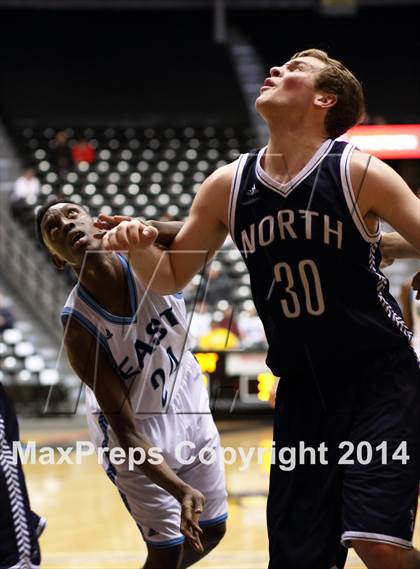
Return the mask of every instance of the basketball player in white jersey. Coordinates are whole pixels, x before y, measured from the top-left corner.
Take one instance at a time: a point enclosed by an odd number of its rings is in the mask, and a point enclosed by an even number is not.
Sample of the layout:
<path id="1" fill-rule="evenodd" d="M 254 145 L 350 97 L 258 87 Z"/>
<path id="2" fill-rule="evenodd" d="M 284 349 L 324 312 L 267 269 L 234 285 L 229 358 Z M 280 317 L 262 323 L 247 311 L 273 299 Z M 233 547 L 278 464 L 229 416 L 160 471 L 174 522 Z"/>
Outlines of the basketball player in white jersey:
<path id="1" fill-rule="evenodd" d="M 106 473 L 116 485 L 127 508 L 138 526 L 147 545 L 148 555 L 144 569 L 183 569 L 195 563 L 215 547 L 224 535 L 227 510 L 224 470 L 218 454 L 220 439 L 209 408 L 208 395 L 203 383 L 199 365 L 189 349 L 185 305 L 180 293 L 163 297 L 145 288 L 132 271 L 128 260 L 123 255 L 101 251 L 101 243 L 92 218 L 83 207 L 65 200 L 48 202 L 37 213 L 38 236 L 51 255 L 56 268 L 71 267 L 80 279 L 71 292 L 62 313 L 65 346 L 69 360 L 74 370 L 86 385 L 86 405 L 89 430 L 92 440 L 98 449 L 110 448 L 104 453 Z M 133 471 L 126 460 L 121 464 L 113 464 L 109 454 L 114 447 L 143 449 L 149 459 Z M 215 459 L 208 465 L 197 458 L 201 449 L 209 449 Z M 165 460 L 162 464 L 156 464 L 157 453 L 151 447 L 159 447 Z"/>
<path id="2" fill-rule="evenodd" d="M 270 129 L 268 145 L 218 169 L 201 185 L 187 221 L 174 240 L 167 255 L 153 245 L 157 231 L 137 220 L 123 222 L 103 237 L 106 250 L 130 250 L 130 264 L 142 280 L 163 295 L 183 288 L 223 243 L 229 230 L 250 272 L 252 294 L 269 342 L 268 364 L 274 374 L 282 377 L 278 387 L 274 430 L 276 449 L 310 441 L 315 448 L 325 440 L 330 451 L 328 465 L 300 465 L 291 472 L 283 472 L 277 463 L 272 465 L 267 515 L 271 569 L 343 569 L 348 547 L 354 547 L 369 569 L 420 569 L 420 553 L 413 548 L 412 537 L 417 506 L 420 457 L 420 371 L 410 343 L 411 333 L 379 267 L 381 261 L 379 219 L 385 219 L 403 238 L 397 240 L 404 256 L 408 250 L 420 251 L 420 203 L 402 178 L 386 164 L 337 139 L 359 121 L 364 109 L 362 86 L 348 69 L 322 51 L 313 49 L 298 53 L 281 65 L 272 67 L 256 101 L 256 108 Z M 363 441 L 373 448 L 383 441 L 393 450 L 406 441 L 411 460 L 383 460 L 376 451 L 369 463 L 358 461 L 342 466 L 339 441 Z"/>

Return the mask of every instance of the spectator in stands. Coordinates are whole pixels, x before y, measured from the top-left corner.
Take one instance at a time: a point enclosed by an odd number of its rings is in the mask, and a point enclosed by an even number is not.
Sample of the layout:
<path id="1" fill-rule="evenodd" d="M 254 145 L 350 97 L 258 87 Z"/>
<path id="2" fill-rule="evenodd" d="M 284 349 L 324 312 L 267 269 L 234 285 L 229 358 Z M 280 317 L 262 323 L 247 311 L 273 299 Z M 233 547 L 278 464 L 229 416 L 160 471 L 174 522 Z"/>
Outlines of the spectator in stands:
<path id="1" fill-rule="evenodd" d="M 242 344 L 246 348 L 257 348 L 266 349 L 267 343 L 263 326 L 261 321 L 257 314 L 255 307 L 254 307 L 241 311 L 238 321 Z"/>
<path id="2" fill-rule="evenodd" d="M 205 295 L 206 302 L 211 306 L 217 303 L 220 299 L 229 298 L 231 293 L 232 285 L 231 279 L 228 277 L 227 273 L 221 271 L 222 267 L 221 263 L 218 261 L 213 261 L 211 264 L 207 274 L 207 286 L 201 286 L 200 295 Z M 200 300 L 203 300 L 203 296 L 200 296 Z"/>
<path id="3" fill-rule="evenodd" d="M 73 163 L 76 165 L 82 162 L 86 162 L 90 164 L 94 163 L 96 159 L 96 152 L 93 146 L 88 141 L 86 138 L 81 138 L 78 143 L 75 144 L 72 150 L 72 155 Z"/>
<path id="4" fill-rule="evenodd" d="M 235 314 L 233 307 L 229 306 L 223 311 L 223 315 L 220 321 L 218 321 L 218 326 L 226 330 L 230 333 L 234 334 L 234 336 L 240 340 L 240 333 Z"/>
<path id="5" fill-rule="evenodd" d="M 199 347 L 202 350 L 211 350 L 222 351 L 240 347 L 240 343 L 239 339 L 233 332 L 229 332 L 226 327 L 221 326 L 221 322 L 215 319 L 211 322 L 211 330 L 206 334 L 200 338 Z"/>
<path id="6" fill-rule="evenodd" d="M 17 178 L 10 194 L 10 206 L 13 217 L 19 217 L 20 214 L 26 207 L 35 205 L 38 196 L 40 192 L 40 181 L 35 175 L 33 168 L 27 168 L 20 177 Z"/>
<path id="7" fill-rule="evenodd" d="M 55 138 L 52 142 L 51 156 L 56 166 L 58 171 L 61 175 L 66 173 L 70 168 L 72 164 L 72 160 L 71 151 L 68 144 L 68 134 L 64 131 L 58 131 Z"/>
<path id="8" fill-rule="evenodd" d="M 212 320 L 211 315 L 208 310 L 207 304 L 204 302 L 198 302 L 195 307 L 194 312 L 191 319 L 189 331 L 190 336 L 193 348 L 199 346 L 200 338 L 204 336 L 210 332 L 211 328 L 211 322 Z"/>
<path id="9" fill-rule="evenodd" d="M 7 329 L 14 327 L 15 320 L 15 316 L 12 309 L 7 301 L 0 291 L 0 333 Z"/>
<path id="10" fill-rule="evenodd" d="M 15 183 L 12 191 L 11 198 L 13 202 L 20 202 L 25 200 L 28 198 L 33 198 L 36 200 L 40 192 L 40 182 L 32 168 L 26 168 L 21 176 L 16 179 Z"/>

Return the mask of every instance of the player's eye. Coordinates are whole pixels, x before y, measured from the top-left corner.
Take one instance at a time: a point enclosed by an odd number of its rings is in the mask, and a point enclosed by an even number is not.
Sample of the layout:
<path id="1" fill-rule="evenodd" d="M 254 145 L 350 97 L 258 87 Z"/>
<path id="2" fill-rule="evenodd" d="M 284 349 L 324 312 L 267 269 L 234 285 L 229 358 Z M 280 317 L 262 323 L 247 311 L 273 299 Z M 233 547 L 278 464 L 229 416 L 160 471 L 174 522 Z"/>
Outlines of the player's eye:
<path id="1" fill-rule="evenodd" d="M 76 214 L 77 216 L 78 210 L 74 209 L 70 210 L 69 209 L 68 216 L 69 217 L 74 217 Z"/>

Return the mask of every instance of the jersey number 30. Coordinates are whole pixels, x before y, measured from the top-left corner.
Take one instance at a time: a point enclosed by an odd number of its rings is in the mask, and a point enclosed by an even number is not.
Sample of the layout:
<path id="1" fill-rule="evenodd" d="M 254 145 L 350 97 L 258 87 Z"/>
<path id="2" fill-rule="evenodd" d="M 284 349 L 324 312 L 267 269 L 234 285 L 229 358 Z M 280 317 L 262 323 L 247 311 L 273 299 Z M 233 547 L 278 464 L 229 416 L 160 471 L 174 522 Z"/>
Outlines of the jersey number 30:
<path id="1" fill-rule="evenodd" d="M 307 313 L 313 316 L 320 316 L 325 310 L 325 305 L 318 268 L 313 260 L 301 260 L 298 265 L 298 273 L 305 295 L 305 304 Z M 274 274 L 275 282 L 283 284 L 285 292 L 288 295 L 280 301 L 284 314 L 288 318 L 296 318 L 300 316 L 302 312 L 301 302 L 296 292 L 293 290 L 295 283 L 293 272 L 289 264 L 281 261 L 274 266 Z"/>

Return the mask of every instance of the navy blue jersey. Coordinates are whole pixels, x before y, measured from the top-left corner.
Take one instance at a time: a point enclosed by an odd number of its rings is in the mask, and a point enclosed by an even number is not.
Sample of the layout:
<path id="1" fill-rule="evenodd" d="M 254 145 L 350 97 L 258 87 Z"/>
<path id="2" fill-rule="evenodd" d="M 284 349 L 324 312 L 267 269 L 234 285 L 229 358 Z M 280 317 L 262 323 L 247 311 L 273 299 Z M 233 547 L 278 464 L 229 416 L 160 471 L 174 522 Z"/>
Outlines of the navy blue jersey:
<path id="1" fill-rule="evenodd" d="M 240 157 L 232 186 L 229 213 L 229 224 L 232 237 L 240 251 L 249 271 L 254 302 L 264 326 L 269 346 L 267 364 L 276 375 L 298 371 L 303 358 L 316 364 L 332 356 L 352 358 L 368 354 L 373 350 L 385 350 L 408 343 L 412 334 L 405 324 L 398 304 L 389 292 L 389 282 L 379 269 L 381 257 L 379 248 L 380 232 L 370 233 L 356 203 L 351 185 L 349 167 L 354 146 L 340 141 L 326 140 L 298 175 L 284 185 L 268 176 L 260 164 L 265 148 Z"/>

